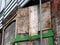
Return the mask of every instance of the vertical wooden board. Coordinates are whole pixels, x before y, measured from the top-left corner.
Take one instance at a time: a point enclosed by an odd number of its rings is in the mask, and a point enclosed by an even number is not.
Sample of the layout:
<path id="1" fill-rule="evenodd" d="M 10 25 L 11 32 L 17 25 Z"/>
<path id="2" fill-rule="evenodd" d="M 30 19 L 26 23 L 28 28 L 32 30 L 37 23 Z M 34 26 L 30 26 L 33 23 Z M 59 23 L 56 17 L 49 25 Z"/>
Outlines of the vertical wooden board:
<path id="1" fill-rule="evenodd" d="M 51 28 L 51 17 L 50 10 L 51 12 L 50 7 L 50 2 L 45 2 L 47 3 L 43 3 L 42 6 L 42 30 L 52 29 Z"/>
<path id="2" fill-rule="evenodd" d="M 28 36 L 30 34 L 26 35 L 24 34 L 29 32 L 29 8 L 27 7 L 28 8 L 24 8 L 18 9 L 17 14 L 16 20 L 17 24 L 16 22 L 17 28 L 17 33 L 20 34 L 21 37 Z M 20 45 L 28 45 L 28 42 L 20 42 Z"/>
<path id="3" fill-rule="evenodd" d="M 44 38 L 43 41 L 43 45 L 49 45 L 48 42 L 48 38 Z"/>
<path id="4" fill-rule="evenodd" d="M 41 45 L 49 45 L 48 42 L 48 38 L 43 38 L 42 40 L 43 44 Z M 40 40 L 41 39 L 32 41 L 32 45 L 40 45 Z"/>
<path id="5" fill-rule="evenodd" d="M 24 42 L 19 42 L 19 45 L 29 45 L 29 41 L 22 41 Z M 22 34 L 21 32 L 20 36 L 21 38 L 29 35 L 28 33 L 24 33 Z"/>
<path id="6" fill-rule="evenodd" d="M 29 18 L 28 11 L 29 13 L 28 8 L 20 8 L 22 9 L 18 9 L 16 21 L 17 21 L 17 27 L 18 33 L 25 33 L 29 31 Z"/>
<path id="7" fill-rule="evenodd" d="M 29 35 L 37 35 L 38 33 L 38 6 L 36 5 L 37 6 L 33 6 L 29 7 Z"/>
<path id="8" fill-rule="evenodd" d="M 32 41 L 32 45 L 40 45 L 40 40 L 41 39 Z"/>

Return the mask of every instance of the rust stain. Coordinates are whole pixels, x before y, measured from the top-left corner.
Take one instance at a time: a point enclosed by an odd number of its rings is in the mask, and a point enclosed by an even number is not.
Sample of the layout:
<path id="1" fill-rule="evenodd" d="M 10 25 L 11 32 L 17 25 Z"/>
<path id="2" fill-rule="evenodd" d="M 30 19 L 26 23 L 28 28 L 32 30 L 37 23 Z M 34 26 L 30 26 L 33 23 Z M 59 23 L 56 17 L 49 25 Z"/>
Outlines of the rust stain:
<path id="1" fill-rule="evenodd" d="M 43 13 L 42 18 L 42 24 L 43 22 L 42 26 L 42 30 L 51 29 L 51 20 L 50 9 L 50 2 L 46 2 L 48 3 L 44 3 L 42 6 L 42 15 Z"/>
<path id="2" fill-rule="evenodd" d="M 55 18 L 57 14 L 60 14 L 60 0 L 53 0 L 52 6 L 53 10 L 52 8 L 53 12 L 54 13 L 56 14 L 55 16 Z"/>
<path id="3" fill-rule="evenodd" d="M 52 21 L 48 20 L 46 22 L 46 26 L 45 24 L 46 28 L 51 28 L 51 22 Z"/>
<path id="4" fill-rule="evenodd" d="M 17 13 L 21 16 L 19 17 L 23 17 L 29 15 L 29 13 L 27 12 L 29 12 L 28 8 L 21 8 L 23 9 L 18 9 Z"/>

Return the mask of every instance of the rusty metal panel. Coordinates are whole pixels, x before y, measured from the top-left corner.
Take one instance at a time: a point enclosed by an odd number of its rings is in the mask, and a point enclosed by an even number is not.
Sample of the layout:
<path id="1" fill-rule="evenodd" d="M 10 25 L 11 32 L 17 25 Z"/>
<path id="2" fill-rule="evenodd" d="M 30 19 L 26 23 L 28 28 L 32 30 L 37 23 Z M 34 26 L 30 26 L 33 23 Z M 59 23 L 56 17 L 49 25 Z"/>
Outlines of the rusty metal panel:
<path id="1" fill-rule="evenodd" d="M 42 6 L 42 30 L 44 30 L 51 29 L 51 15 L 50 10 L 51 12 L 50 7 L 50 2 L 45 2 L 47 3 L 43 3 Z"/>

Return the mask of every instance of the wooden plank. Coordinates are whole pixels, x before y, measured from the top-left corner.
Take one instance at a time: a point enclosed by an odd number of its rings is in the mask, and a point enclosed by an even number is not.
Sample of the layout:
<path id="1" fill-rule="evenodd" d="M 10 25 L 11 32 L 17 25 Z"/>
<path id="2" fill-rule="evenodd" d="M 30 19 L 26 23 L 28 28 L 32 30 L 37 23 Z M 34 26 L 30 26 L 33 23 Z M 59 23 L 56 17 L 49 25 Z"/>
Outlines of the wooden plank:
<path id="1" fill-rule="evenodd" d="M 47 3 L 43 3 L 42 6 L 42 30 L 44 30 L 51 29 L 51 15 L 50 10 L 51 12 L 50 7 L 50 2 L 45 2 Z"/>
<path id="2" fill-rule="evenodd" d="M 28 11 L 29 13 L 28 8 L 21 8 L 23 9 L 18 9 L 16 21 L 17 21 L 17 27 L 18 33 L 25 33 L 29 31 L 29 18 Z"/>
<path id="3" fill-rule="evenodd" d="M 29 35 L 33 36 L 31 35 L 37 35 L 38 33 L 38 6 L 32 6 L 30 7 L 29 8 Z"/>
<path id="4" fill-rule="evenodd" d="M 42 41 L 43 41 L 43 45 L 49 45 L 48 42 L 48 38 L 43 38 Z M 32 40 L 32 45 L 40 45 L 40 40 L 34 40 L 33 42 Z"/>

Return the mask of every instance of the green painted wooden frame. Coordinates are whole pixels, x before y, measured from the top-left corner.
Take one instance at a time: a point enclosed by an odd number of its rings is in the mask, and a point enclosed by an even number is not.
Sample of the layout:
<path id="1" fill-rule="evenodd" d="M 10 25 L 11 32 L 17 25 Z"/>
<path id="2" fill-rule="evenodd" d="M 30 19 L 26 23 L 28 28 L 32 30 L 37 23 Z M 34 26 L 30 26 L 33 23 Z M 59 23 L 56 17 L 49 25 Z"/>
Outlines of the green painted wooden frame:
<path id="1" fill-rule="evenodd" d="M 22 38 L 21 39 L 20 35 L 17 35 L 17 37 L 11 41 L 11 44 L 17 43 L 17 45 L 19 45 L 19 42 L 22 42 L 31 40 L 35 40 L 40 39 L 40 35 L 28 36 L 26 36 Z M 54 39 L 53 41 L 54 34 L 52 30 L 48 30 L 48 33 L 46 33 L 42 34 L 42 38 L 48 38 L 48 43 L 49 45 L 53 45 L 53 43 Z"/>

